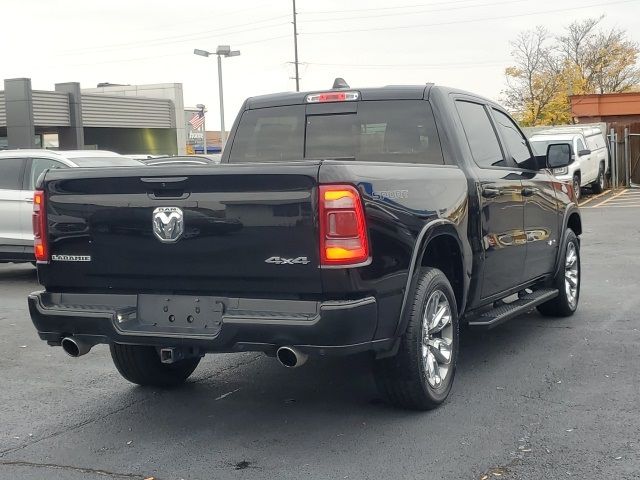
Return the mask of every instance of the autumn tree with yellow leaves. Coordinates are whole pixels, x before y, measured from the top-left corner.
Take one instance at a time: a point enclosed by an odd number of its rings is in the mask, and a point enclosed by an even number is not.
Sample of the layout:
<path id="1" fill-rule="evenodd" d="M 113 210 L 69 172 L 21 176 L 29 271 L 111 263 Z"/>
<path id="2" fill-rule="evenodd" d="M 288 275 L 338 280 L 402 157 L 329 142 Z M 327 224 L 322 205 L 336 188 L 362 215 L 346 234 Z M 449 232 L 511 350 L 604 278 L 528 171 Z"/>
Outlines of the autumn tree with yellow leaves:
<path id="1" fill-rule="evenodd" d="M 521 33 L 511 44 L 514 64 L 506 69 L 506 88 L 503 93 L 506 105 L 511 109 L 522 124 L 528 126 L 571 123 L 571 116 L 569 96 L 577 94 L 622 92 L 637 89 L 640 84 L 640 69 L 637 64 L 640 49 L 637 43 L 629 39 L 625 31 L 615 28 L 609 30 L 597 29 L 603 17 L 572 22 L 560 36 L 554 37 L 543 26 Z"/>

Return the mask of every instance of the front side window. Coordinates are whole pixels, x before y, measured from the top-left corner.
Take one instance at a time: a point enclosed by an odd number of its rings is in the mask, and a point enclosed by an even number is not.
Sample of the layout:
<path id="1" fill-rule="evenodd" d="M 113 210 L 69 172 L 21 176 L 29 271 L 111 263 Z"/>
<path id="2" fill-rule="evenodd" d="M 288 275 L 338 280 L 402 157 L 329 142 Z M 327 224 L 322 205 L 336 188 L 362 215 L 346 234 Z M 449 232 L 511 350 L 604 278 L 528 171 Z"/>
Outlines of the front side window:
<path id="1" fill-rule="evenodd" d="M 479 167 L 486 168 L 506 166 L 497 136 L 494 130 L 487 112 L 483 105 L 466 101 L 456 101 L 456 106 L 474 160 Z"/>
<path id="2" fill-rule="evenodd" d="M 22 190 L 22 178 L 24 165 L 26 160 L 21 158 L 0 158 L 0 189 L 15 190 Z"/>
<path id="3" fill-rule="evenodd" d="M 350 113 L 306 114 L 305 105 L 263 108 L 244 112 L 236 132 L 229 158 L 230 163 L 292 161 L 306 159 L 350 159 L 369 161 L 443 164 L 444 162 L 433 114 L 428 102 L 411 100 L 385 100 L 381 101 L 360 101 Z"/>
<path id="4" fill-rule="evenodd" d="M 508 150 L 514 162 L 519 166 L 523 168 L 531 168 L 531 162 L 534 160 L 525 137 L 521 132 L 513 120 L 499 110 L 493 109 L 495 120 Z"/>
<path id="5" fill-rule="evenodd" d="M 587 149 L 587 148 L 581 138 L 578 138 L 577 141 L 577 152 Z"/>

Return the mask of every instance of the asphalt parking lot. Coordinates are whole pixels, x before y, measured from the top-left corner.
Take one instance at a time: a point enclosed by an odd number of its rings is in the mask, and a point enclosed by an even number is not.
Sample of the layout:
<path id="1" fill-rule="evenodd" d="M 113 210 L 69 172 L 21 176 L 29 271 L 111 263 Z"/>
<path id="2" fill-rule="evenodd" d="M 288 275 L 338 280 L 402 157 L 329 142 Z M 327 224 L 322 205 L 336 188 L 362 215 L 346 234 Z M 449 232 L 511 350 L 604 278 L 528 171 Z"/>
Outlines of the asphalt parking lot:
<path id="1" fill-rule="evenodd" d="M 534 312 L 489 332 L 463 334 L 457 378 L 449 401 L 435 412 L 419 413 L 394 410 L 379 401 L 365 358 L 313 361 L 301 369 L 285 370 L 272 359 L 254 353 L 206 357 L 186 387 L 176 391 L 163 391 L 134 387 L 117 375 L 105 346 L 99 346 L 80 359 L 70 359 L 58 348 L 50 348 L 38 339 L 27 313 L 26 294 L 39 287 L 32 265 L 0 265 L 0 478 L 23 479 L 246 479 L 475 479 L 640 478 L 640 291 L 640 204 L 620 197 L 601 204 L 607 197 L 588 201 L 583 210 L 582 263 L 582 288 L 579 311 L 570 319 L 545 319 Z"/>

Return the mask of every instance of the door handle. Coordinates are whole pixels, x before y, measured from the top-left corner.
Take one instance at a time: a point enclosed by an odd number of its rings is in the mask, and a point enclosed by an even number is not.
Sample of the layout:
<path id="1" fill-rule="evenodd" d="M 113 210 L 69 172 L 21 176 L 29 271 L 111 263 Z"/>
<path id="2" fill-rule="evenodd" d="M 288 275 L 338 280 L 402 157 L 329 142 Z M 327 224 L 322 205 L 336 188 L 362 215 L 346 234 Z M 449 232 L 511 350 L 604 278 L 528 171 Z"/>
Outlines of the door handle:
<path id="1" fill-rule="evenodd" d="M 521 190 L 521 192 L 522 196 L 527 197 L 533 196 L 535 194 L 539 191 L 539 189 L 534 187 L 526 187 Z"/>
<path id="2" fill-rule="evenodd" d="M 482 190 L 482 196 L 485 198 L 494 198 L 500 196 L 502 193 L 500 189 L 491 187 L 484 187 Z"/>

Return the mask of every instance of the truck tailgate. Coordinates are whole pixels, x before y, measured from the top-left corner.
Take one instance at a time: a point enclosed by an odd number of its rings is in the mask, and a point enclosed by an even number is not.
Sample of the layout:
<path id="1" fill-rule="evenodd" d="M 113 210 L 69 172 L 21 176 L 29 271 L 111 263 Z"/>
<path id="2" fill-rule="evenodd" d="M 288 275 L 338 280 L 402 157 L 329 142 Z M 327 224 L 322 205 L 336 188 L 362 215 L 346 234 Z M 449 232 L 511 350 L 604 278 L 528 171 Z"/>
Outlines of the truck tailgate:
<path id="1" fill-rule="evenodd" d="M 42 187 L 46 192 L 47 225 L 51 262 L 39 268 L 40 282 L 50 290 L 125 291 L 239 293 L 257 295 L 262 293 L 296 297 L 321 292 L 321 277 L 318 265 L 319 248 L 315 212 L 318 163 L 289 163 L 253 164 L 180 168 L 157 167 L 95 170 L 74 169 L 53 171 L 47 174 Z"/>

